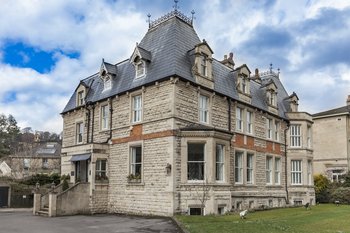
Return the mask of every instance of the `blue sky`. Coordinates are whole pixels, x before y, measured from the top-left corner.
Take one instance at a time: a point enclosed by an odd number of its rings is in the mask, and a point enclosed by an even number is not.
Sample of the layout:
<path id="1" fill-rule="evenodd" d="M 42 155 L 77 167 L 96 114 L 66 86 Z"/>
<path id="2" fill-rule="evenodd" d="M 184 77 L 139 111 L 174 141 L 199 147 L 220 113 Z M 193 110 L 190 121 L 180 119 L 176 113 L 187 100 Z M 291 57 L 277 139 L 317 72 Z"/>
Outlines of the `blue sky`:
<path id="1" fill-rule="evenodd" d="M 59 115 L 80 80 L 98 71 L 102 58 L 112 64 L 130 57 L 136 42 L 139 42 L 147 31 L 147 13 L 151 14 L 152 21 L 172 10 L 175 1 L 169 0 L 59 0 L 47 0 L 43 1 L 31 0 L 2 0 L 0 10 L 0 113 L 13 114 L 22 128 L 29 126 L 37 130 L 62 131 L 62 119 Z M 300 99 L 300 110 L 314 113 L 344 105 L 350 89 L 350 1 L 342 0 L 296 0 L 292 1 L 274 0 L 246 1 L 242 0 L 179 0 L 179 10 L 189 16 L 192 9 L 196 11 L 194 26 L 200 38 L 206 40 L 214 51 L 214 58 L 222 60 L 225 54 L 233 52 L 236 65 L 246 64 L 253 70 L 258 67 L 261 72 L 267 70 L 271 62 L 275 70 L 280 67 L 282 80 L 289 93 L 296 92 Z"/>

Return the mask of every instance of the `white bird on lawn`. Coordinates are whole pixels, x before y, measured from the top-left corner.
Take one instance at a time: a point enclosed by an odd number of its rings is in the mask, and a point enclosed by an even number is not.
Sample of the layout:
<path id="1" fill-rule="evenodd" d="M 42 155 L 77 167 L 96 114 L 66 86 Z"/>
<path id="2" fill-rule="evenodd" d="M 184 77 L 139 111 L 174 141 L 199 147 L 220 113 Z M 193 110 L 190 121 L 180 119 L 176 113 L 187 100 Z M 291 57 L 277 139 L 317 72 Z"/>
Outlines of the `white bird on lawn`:
<path id="1" fill-rule="evenodd" d="M 248 210 L 243 210 L 245 211 L 241 211 L 240 214 L 241 219 L 245 219 L 246 216 L 248 212 Z"/>

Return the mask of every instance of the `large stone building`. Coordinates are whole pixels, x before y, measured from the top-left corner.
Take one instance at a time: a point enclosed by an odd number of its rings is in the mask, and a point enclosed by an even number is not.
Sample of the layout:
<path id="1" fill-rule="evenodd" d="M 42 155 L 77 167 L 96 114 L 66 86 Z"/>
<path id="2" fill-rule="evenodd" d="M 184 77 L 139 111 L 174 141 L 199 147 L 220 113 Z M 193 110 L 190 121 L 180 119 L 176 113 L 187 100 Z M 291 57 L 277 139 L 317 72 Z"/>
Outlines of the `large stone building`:
<path id="1" fill-rule="evenodd" d="M 49 174 L 56 173 L 60 174 L 61 162 L 61 146 L 60 142 L 37 142 L 33 143 L 21 143 L 19 147 L 22 149 L 8 156 L 0 165 L 0 176 L 8 176 L 16 179 L 20 179 L 31 176 L 37 174 Z"/>
<path id="2" fill-rule="evenodd" d="M 88 183 L 89 212 L 109 212 L 160 215 L 172 215 L 176 213 L 203 214 L 221 214 L 227 211 L 254 208 L 276 207 L 314 202 L 314 192 L 312 176 L 312 149 L 311 140 L 312 118 L 308 113 L 298 112 L 298 98 L 296 94 L 288 95 L 277 74 L 272 69 L 262 74 L 257 70 L 252 74 L 247 65 L 235 66 L 232 53 L 221 61 L 213 59 L 213 51 L 205 40 L 200 40 L 190 19 L 176 10 L 151 23 L 147 33 L 131 52 L 130 58 L 113 65 L 103 60 L 98 73 L 81 80 L 62 113 L 64 123 L 62 157 L 62 174 L 69 174 L 73 183 Z"/>
<path id="3" fill-rule="evenodd" d="M 339 181 L 340 177 L 349 171 L 350 161 L 350 141 L 349 143 L 350 135 L 350 96 L 348 96 L 345 106 L 321 112 L 313 115 L 314 127 L 313 133 L 314 145 L 314 174 L 324 174 L 332 181 Z"/>

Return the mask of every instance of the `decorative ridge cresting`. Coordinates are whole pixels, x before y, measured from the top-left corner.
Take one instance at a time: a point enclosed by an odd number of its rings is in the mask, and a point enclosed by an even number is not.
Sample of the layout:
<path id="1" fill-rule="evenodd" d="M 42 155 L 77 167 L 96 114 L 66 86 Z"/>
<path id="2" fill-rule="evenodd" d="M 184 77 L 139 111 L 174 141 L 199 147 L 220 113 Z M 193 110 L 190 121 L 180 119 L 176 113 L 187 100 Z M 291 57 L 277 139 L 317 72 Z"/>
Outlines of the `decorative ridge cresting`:
<path id="1" fill-rule="evenodd" d="M 172 11 L 157 19 L 153 21 L 150 21 L 149 25 L 149 29 L 151 29 L 157 26 L 173 17 L 177 17 L 186 23 L 191 26 L 193 25 L 193 15 L 192 18 L 191 18 L 185 15 L 176 9 Z M 194 14 L 193 12 L 192 15 Z"/>

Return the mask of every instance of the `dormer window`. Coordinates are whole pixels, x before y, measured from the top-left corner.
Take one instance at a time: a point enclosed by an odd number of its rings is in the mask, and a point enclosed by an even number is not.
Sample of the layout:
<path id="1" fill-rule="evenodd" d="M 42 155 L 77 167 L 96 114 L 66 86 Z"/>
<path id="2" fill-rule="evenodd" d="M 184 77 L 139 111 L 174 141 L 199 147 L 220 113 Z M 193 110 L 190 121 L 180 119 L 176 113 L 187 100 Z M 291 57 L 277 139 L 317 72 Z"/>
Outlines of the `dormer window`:
<path id="1" fill-rule="evenodd" d="M 249 80 L 250 75 L 250 71 L 248 67 L 244 64 L 243 65 L 239 67 L 236 69 L 237 73 L 237 79 L 236 88 L 239 94 L 240 99 L 246 102 L 250 103 L 251 100 L 249 99 L 251 98 L 250 93 L 250 78 Z"/>
<path id="2" fill-rule="evenodd" d="M 135 69 L 135 78 L 141 78 L 145 76 L 146 74 L 147 64 L 151 62 L 151 53 L 148 51 L 142 48 L 136 44 L 136 47 L 130 59 L 130 63 L 131 63 L 134 65 Z"/>
<path id="3" fill-rule="evenodd" d="M 277 94 L 276 92 L 272 90 L 268 90 L 267 93 L 267 101 L 268 105 L 276 107 L 277 105 Z"/>
<path id="4" fill-rule="evenodd" d="M 105 76 L 104 79 L 104 91 L 107 90 L 111 89 L 112 85 L 111 78 L 109 76 Z"/>
<path id="5" fill-rule="evenodd" d="M 193 50 L 188 51 L 192 65 L 192 73 L 195 78 L 197 84 L 202 85 L 208 88 L 213 89 L 214 89 L 214 84 L 213 71 L 212 67 L 213 57 L 212 59 L 213 52 L 205 40 L 202 40 L 204 41 L 194 46 Z"/>
<path id="6" fill-rule="evenodd" d="M 78 105 L 79 106 L 80 106 L 84 104 L 85 102 L 84 100 L 85 98 L 83 89 L 82 91 L 80 91 L 79 90 L 77 99 Z"/>
<path id="7" fill-rule="evenodd" d="M 242 79 L 241 85 L 241 89 L 243 93 L 247 93 L 247 80 L 244 76 Z"/>
<path id="8" fill-rule="evenodd" d="M 206 76 L 207 76 L 207 58 L 208 56 L 204 54 L 202 54 L 201 59 L 201 67 L 200 71 L 201 75 Z"/>
<path id="9" fill-rule="evenodd" d="M 139 78 L 144 76 L 146 72 L 146 67 L 144 61 L 141 60 L 140 57 L 136 57 L 134 61 L 134 63 L 136 71 L 136 78 Z"/>
<path id="10" fill-rule="evenodd" d="M 113 78 L 115 78 L 117 74 L 117 66 L 106 62 L 102 58 L 102 62 L 100 70 L 100 78 L 103 82 L 103 91 L 110 90 L 112 87 L 112 82 Z"/>

